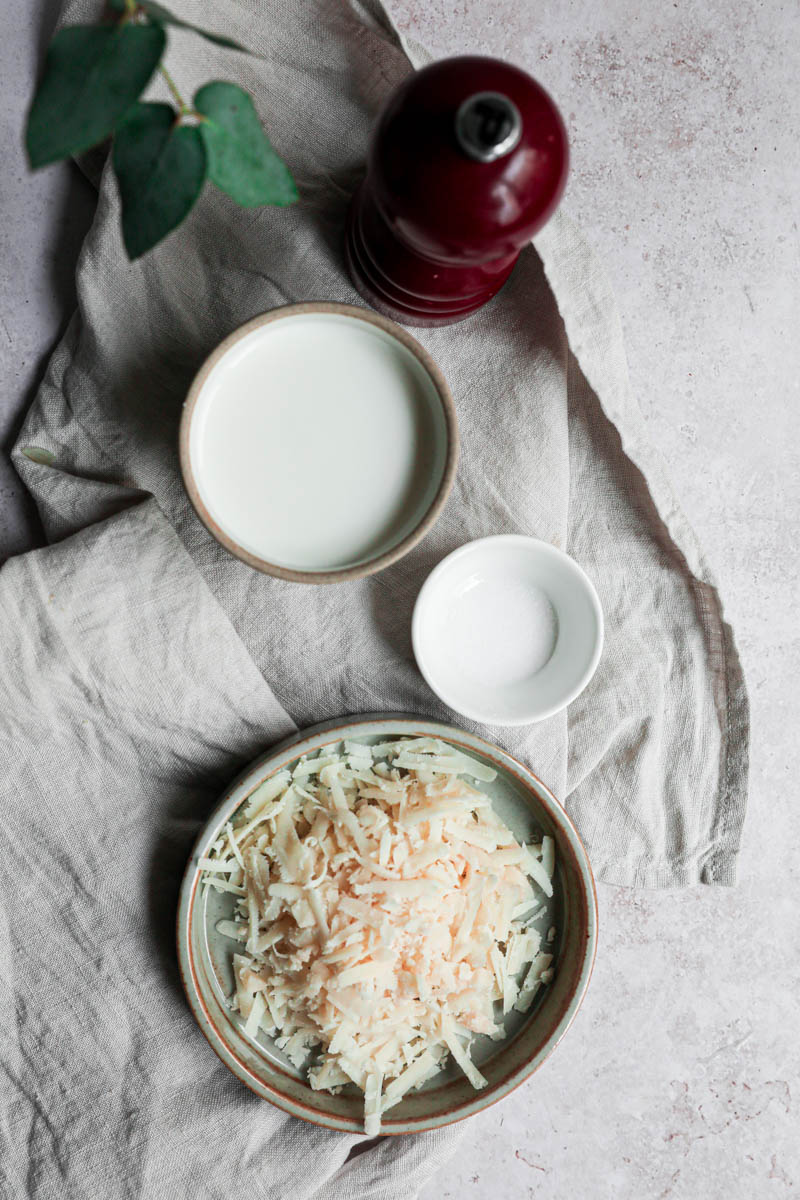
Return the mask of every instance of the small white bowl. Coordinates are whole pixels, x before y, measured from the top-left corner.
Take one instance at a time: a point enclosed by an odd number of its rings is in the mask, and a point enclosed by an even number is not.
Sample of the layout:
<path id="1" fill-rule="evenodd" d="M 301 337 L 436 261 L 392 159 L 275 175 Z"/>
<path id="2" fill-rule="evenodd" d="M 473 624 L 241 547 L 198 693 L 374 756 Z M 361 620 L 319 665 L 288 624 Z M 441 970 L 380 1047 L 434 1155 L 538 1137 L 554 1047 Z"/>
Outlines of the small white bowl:
<path id="1" fill-rule="evenodd" d="M 420 671 L 431 689 L 451 708 L 465 717 L 490 725 L 514 726 L 540 721 L 564 709 L 588 685 L 600 659 L 603 642 L 603 616 L 596 590 L 584 571 L 567 554 L 548 543 L 521 535 L 500 535 L 472 541 L 450 554 L 432 571 L 417 597 L 412 620 L 413 648 Z"/>

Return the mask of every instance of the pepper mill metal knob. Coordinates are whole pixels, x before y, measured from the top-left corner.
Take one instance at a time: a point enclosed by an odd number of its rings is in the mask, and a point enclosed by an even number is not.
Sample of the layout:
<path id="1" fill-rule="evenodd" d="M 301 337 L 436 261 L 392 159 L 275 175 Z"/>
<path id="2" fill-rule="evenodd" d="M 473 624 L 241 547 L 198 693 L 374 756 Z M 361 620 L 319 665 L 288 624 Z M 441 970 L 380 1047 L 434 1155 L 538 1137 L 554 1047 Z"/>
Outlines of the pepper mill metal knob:
<path id="1" fill-rule="evenodd" d="M 361 295 L 375 308 L 403 324 L 417 326 L 449 324 L 465 318 L 489 301 L 507 280 L 521 250 L 552 215 L 567 183 L 568 147 L 564 122 L 549 95 L 526 72 L 496 59 L 462 55 L 435 63 L 412 75 L 389 100 L 378 120 L 370 145 L 366 178 L 351 202 L 346 234 L 346 253 L 350 274 Z"/>
<path id="2" fill-rule="evenodd" d="M 456 112 L 455 128 L 456 136 L 461 147 L 471 158 L 481 162 L 492 162 L 509 153 L 518 145 L 522 132 L 522 120 L 519 111 L 510 98 L 495 92 L 480 92 L 467 98 Z"/>

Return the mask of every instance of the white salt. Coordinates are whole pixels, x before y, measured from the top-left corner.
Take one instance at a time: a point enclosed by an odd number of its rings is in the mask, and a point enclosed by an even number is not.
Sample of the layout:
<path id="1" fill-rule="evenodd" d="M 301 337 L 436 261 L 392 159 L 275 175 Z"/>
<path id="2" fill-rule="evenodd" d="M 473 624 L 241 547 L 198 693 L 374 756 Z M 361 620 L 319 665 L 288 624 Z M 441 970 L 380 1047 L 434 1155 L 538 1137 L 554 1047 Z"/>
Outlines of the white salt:
<path id="1" fill-rule="evenodd" d="M 488 687 L 504 687 L 530 678 L 544 667 L 552 655 L 558 635 L 557 615 L 546 593 L 534 584 L 519 580 L 498 578 L 484 579 L 478 577 L 469 581 L 454 599 L 441 633 L 448 640 L 448 656 L 461 673 Z"/>

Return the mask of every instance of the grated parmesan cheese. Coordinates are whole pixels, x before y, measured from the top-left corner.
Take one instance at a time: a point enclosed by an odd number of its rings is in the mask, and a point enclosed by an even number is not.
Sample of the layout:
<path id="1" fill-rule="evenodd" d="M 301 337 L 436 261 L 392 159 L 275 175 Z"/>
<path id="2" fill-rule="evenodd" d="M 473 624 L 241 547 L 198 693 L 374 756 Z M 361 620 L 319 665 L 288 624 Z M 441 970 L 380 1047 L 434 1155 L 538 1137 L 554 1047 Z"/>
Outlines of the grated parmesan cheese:
<path id="1" fill-rule="evenodd" d="M 342 751 L 307 757 L 258 786 L 200 864 L 206 885 L 237 896 L 237 919 L 218 922 L 218 931 L 238 945 L 232 957 L 236 988 L 231 1003 L 247 1035 L 270 1034 L 297 1069 L 307 1068 L 311 1088 L 336 1091 L 351 1081 L 365 1093 L 365 1133 L 378 1134 L 383 1113 L 437 1072 L 449 1054 L 477 1090 L 488 1083 L 469 1056 L 474 1035 L 503 1037 L 502 1014 L 528 1011 L 539 989 L 553 978 L 552 954 L 540 952 L 541 936 L 530 924 L 543 910 L 541 896 L 552 896 L 556 848 L 547 835 L 538 845 L 521 845 L 492 809 L 488 796 L 469 785 L 463 777 L 490 783 L 496 772 L 436 738 L 410 738 L 369 746 L 347 740 Z"/>

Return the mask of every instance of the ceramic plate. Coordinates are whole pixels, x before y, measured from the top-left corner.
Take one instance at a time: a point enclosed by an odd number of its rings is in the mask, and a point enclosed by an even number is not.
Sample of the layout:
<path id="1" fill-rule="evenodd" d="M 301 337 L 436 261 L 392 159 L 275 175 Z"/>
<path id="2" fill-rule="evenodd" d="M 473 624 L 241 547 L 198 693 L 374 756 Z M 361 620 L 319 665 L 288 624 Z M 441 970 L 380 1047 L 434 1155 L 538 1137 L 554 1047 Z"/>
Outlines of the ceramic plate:
<path id="1" fill-rule="evenodd" d="M 507 1037 L 498 1043 L 478 1036 L 472 1044 L 472 1057 L 489 1082 L 487 1088 L 476 1092 L 453 1064 L 384 1114 L 382 1133 L 403 1134 L 434 1128 L 464 1118 L 496 1102 L 533 1073 L 556 1046 L 574 1018 L 588 984 L 596 949 L 597 907 L 593 877 L 586 853 L 572 824 L 551 792 L 525 767 L 492 743 L 452 726 L 407 716 L 369 716 L 326 722 L 275 747 L 245 771 L 228 789 L 195 843 L 181 888 L 177 926 L 178 958 L 188 1001 L 201 1029 L 221 1060 L 255 1093 L 293 1115 L 333 1129 L 357 1133 L 363 1131 L 363 1095 L 354 1087 L 336 1096 L 313 1090 L 264 1033 L 247 1038 L 237 1017 L 227 1007 L 226 998 L 233 993 L 232 956 L 235 944 L 215 930 L 218 921 L 233 914 L 234 898 L 200 886 L 199 858 L 208 854 L 226 822 L 262 781 L 306 754 L 348 739 L 371 744 L 394 737 L 429 736 L 440 737 L 496 769 L 496 781 L 476 785 L 489 794 L 496 811 L 521 840 L 539 839 L 544 832 L 555 838 L 557 863 L 553 897 L 541 928 L 556 927 L 554 981 L 540 992 L 538 1003 L 525 1015 L 513 1011 L 506 1020 Z"/>

